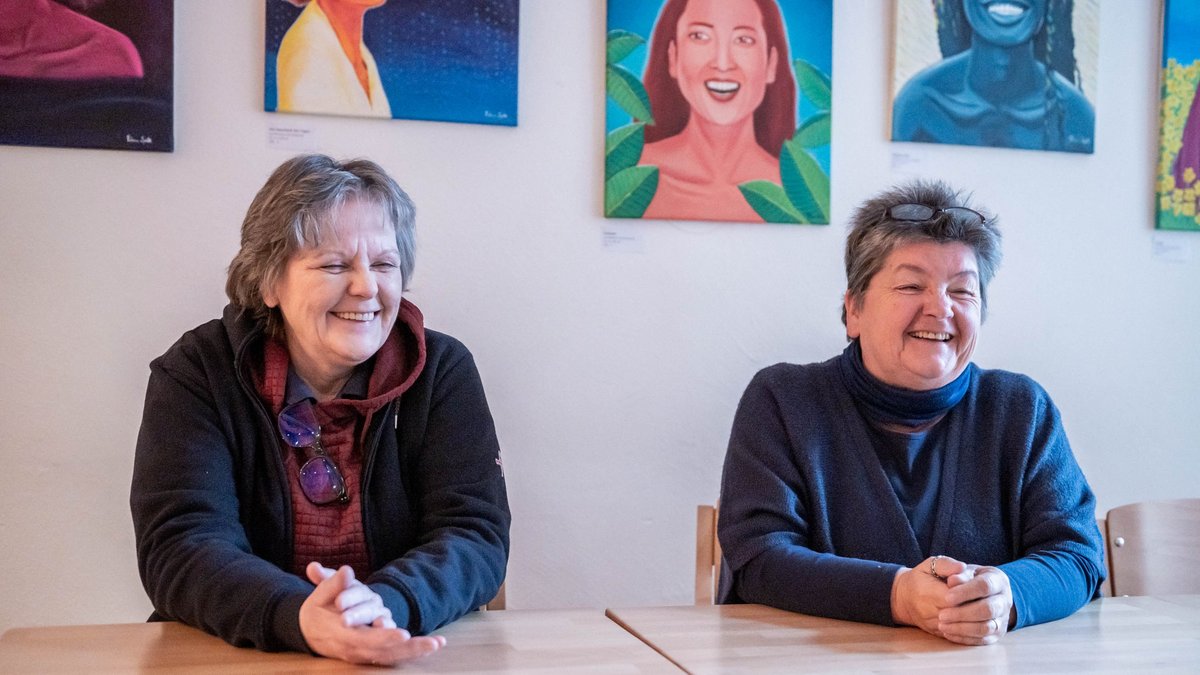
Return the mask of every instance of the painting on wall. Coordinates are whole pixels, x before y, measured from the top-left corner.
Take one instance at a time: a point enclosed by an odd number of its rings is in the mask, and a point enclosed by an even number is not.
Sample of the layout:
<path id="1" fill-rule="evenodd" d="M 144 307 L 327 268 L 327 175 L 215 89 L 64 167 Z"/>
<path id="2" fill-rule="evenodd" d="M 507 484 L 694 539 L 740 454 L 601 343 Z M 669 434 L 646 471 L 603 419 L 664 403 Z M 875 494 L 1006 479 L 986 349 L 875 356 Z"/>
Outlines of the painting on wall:
<path id="1" fill-rule="evenodd" d="M 173 2 L 166 0 L 5 0 L 0 16 L 0 144 L 161 151 L 173 151 Z"/>
<path id="2" fill-rule="evenodd" d="M 517 126 L 517 104 L 519 0 L 378 0 L 366 3 L 356 0 L 266 0 L 265 73 L 265 107 L 266 111 L 428 120 Z"/>
<path id="3" fill-rule="evenodd" d="M 1099 0 L 1025 0 L 1021 2 L 997 2 L 990 0 L 896 0 L 891 140 L 1086 153 L 1093 153 L 1099 21 Z"/>
<path id="4" fill-rule="evenodd" d="M 1200 231 L 1200 108 L 1200 4 L 1190 0 L 1166 0 L 1164 14 L 1161 87 L 1161 118 L 1157 192 L 1157 227 L 1161 229 Z"/>
<path id="5" fill-rule="evenodd" d="M 604 211 L 607 217 L 817 224 L 829 224 L 832 48 L 832 0 L 607 0 L 605 188 Z"/>

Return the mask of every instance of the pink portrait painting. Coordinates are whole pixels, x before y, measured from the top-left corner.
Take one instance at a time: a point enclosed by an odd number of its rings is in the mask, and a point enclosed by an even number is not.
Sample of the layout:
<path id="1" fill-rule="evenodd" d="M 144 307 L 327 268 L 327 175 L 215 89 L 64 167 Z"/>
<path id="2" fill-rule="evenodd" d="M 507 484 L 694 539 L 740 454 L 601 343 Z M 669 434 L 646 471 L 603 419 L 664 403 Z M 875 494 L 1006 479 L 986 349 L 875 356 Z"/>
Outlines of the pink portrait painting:
<path id="1" fill-rule="evenodd" d="M 606 85 L 609 102 L 607 113 L 605 211 L 608 217 L 820 224 L 828 223 L 831 78 L 831 5 L 829 0 L 669 0 L 659 3 L 630 0 L 609 0 Z"/>
<path id="2" fill-rule="evenodd" d="M 169 151 L 173 148 L 173 2 L 169 0 L 3 0 L 0 11 L 0 144 Z"/>

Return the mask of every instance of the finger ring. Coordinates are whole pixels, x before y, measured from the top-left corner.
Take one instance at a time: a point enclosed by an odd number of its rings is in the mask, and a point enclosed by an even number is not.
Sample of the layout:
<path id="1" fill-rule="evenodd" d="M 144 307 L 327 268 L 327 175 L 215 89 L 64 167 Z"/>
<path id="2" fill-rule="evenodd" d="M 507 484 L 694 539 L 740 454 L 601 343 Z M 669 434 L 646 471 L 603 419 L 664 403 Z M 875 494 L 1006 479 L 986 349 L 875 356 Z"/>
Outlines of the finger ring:
<path id="1" fill-rule="evenodd" d="M 989 622 L 993 627 L 993 632 L 998 633 L 1000 629 L 1000 625 L 996 618 L 992 617 Z"/>
<path id="2" fill-rule="evenodd" d="M 932 557 L 930 561 L 930 575 L 937 579 L 942 580 L 946 578 L 938 574 L 936 570 L 936 566 L 938 561 L 942 556 L 938 555 Z"/>

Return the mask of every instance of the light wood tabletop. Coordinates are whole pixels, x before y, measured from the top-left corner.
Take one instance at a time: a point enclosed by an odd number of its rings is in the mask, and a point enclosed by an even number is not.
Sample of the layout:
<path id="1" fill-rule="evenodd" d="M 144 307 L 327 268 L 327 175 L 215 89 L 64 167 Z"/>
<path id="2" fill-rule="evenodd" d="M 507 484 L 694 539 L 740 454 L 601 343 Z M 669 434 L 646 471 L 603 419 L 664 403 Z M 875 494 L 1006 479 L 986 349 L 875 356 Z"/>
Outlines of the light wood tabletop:
<path id="1" fill-rule="evenodd" d="M 386 672 L 381 668 L 352 666 L 343 662 L 294 653 L 269 653 L 237 648 L 200 631 L 177 623 L 147 623 L 10 629 L 0 637 L 0 673 L 134 673 L 143 672 L 210 673 L 250 672 L 271 673 Z M 403 664 L 397 669 L 411 673 L 680 673 L 674 665 L 596 610 L 507 610 L 473 613 L 437 632 L 447 637 L 447 646 L 430 656 Z"/>
<path id="2" fill-rule="evenodd" d="M 1102 672 L 1200 672 L 1200 595 L 1104 598 L 1094 601 L 1067 619 L 1017 630 L 993 645 L 980 647 L 958 646 L 914 628 L 893 628 L 800 615 L 759 605 L 696 606 L 608 610 L 608 615 L 690 673 L 839 672 L 905 673 L 988 672 L 1068 673 L 1075 675 Z"/>

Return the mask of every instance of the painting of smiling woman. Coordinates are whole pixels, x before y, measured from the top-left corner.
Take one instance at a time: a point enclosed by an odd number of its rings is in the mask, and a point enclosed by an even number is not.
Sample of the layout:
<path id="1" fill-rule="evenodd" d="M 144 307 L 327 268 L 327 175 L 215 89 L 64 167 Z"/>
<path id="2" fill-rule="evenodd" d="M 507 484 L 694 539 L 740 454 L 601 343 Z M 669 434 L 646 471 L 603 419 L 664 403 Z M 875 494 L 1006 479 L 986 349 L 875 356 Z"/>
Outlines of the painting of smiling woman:
<path id="1" fill-rule="evenodd" d="M 659 5 L 631 0 L 614 0 L 609 3 L 608 88 L 610 99 L 606 156 L 606 215 L 646 218 L 756 222 L 828 222 L 828 171 L 831 39 L 831 8 L 829 0 L 667 0 Z"/>
<path id="2" fill-rule="evenodd" d="M 1094 106 L 1099 0 L 897 0 L 895 98 L 892 113 L 892 140 L 1091 153 L 1094 146 Z"/>

